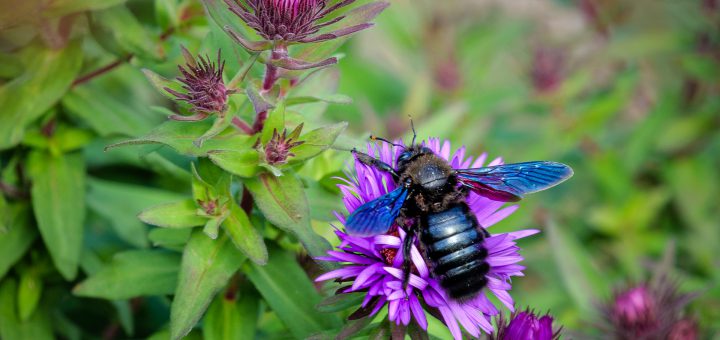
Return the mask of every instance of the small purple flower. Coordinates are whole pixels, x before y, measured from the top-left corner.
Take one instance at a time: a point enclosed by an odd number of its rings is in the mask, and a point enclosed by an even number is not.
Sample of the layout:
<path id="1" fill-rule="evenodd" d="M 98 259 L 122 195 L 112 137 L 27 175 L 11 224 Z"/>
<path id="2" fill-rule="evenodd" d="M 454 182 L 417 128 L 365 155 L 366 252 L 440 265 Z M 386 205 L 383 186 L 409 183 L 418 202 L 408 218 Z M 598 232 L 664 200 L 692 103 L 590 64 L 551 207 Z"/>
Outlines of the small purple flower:
<path id="1" fill-rule="evenodd" d="M 676 283 L 664 276 L 660 276 L 658 279 L 628 287 L 615 293 L 613 299 L 601 308 L 606 322 L 605 329 L 619 338 L 648 339 L 666 339 L 673 330 L 674 326 L 682 321 L 684 308 L 692 298 L 693 294 L 682 294 L 678 292 Z"/>
<path id="2" fill-rule="evenodd" d="M 559 339 L 560 335 L 560 329 L 556 330 L 553 329 L 553 318 L 548 314 L 541 316 L 535 315 L 533 311 L 528 309 L 518 313 L 513 313 L 508 322 L 501 317 L 498 320 L 498 329 L 496 334 L 490 338 L 493 340 L 552 340 Z"/>
<path id="3" fill-rule="evenodd" d="M 461 325 L 471 335 L 479 337 L 482 331 L 489 333 L 494 329 L 489 320 L 500 312 L 485 294 L 492 293 L 509 309 L 513 311 L 513 300 L 508 292 L 511 288 L 510 277 L 522 275 L 523 266 L 516 264 L 522 260 L 516 240 L 537 233 L 537 230 L 525 230 L 508 233 L 493 234 L 483 242 L 488 251 L 487 263 L 492 267 L 487 275 L 488 285 L 482 292 L 472 299 L 460 302 L 451 299 L 436 279 L 431 276 L 429 267 L 418 248 L 417 239 L 411 249 L 412 271 L 407 289 L 403 289 L 402 251 L 398 251 L 405 237 L 405 232 L 394 224 L 388 234 L 369 237 L 351 236 L 338 229 L 335 233 L 341 241 L 338 250 L 328 252 L 328 256 L 319 259 L 344 263 L 343 267 L 320 276 L 315 281 L 334 280 L 353 284 L 342 289 L 340 293 L 367 292 L 361 310 L 365 310 L 367 315 L 374 315 L 387 304 L 389 320 L 399 325 L 408 325 L 412 319 L 423 329 L 427 328 L 426 311 L 442 320 L 456 339 L 462 339 Z M 393 190 L 395 186 L 391 175 L 355 161 L 355 174 L 348 174 L 349 179 L 343 179 L 344 183 L 339 185 L 345 206 L 350 214 L 362 204 Z M 518 207 L 514 205 L 500 209 L 505 204 L 470 193 L 466 201 L 482 226 L 488 228 L 513 213 Z M 484 154 L 474 161 L 465 157 L 465 147 L 461 148 L 452 153 L 449 141 L 441 143 L 439 139 L 431 139 L 423 143 L 438 155 L 448 160 L 453 168 L 467 168 L 483 166 L 488 155 Z M 381 147 L 368 145 L 368 153 L 393 166 L 402 149 L 384 143 Z M 335 213 L 340 222 L 345 224 L 345 216 Z M 492 161 L 490 165 L 503 164 L 499 158 Z"/>
<path id="4" fill-rule="evenodd" d="M 182 75 L 177 80 L 184 85 L 185 94 L 166 87 L 165 90 L 176 97 L 178 101 L 183 101 L 191 105 L 191 110 L 196 114 L 192 116 L 183 116 L 175 115 L 170 118 L 177 120 L 189 120 L 193 121 L 203 119 L 212 114 L 220 114 L 224 113 L 227 107 L 228 94 L 234 93 L 226 88 L 222 76 L 224 68 L 224 61 L 221 61 L 220 53 L 218 50 L 217 63 L 211 62 L 208 56 L 199 56 L 196 61 L 183 46 L 183 54 L 186 60 L 186 66 L 179 65 L 178 68 Z"/>

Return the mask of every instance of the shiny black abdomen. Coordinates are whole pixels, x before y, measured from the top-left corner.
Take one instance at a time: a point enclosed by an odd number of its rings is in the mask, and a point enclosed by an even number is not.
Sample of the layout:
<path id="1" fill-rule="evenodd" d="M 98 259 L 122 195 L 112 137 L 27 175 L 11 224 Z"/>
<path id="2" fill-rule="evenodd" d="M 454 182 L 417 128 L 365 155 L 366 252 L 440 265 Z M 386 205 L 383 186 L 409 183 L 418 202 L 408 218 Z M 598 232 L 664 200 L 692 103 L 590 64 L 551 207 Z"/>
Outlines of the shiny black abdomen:
<path id="1" fill-rule="evenodd" d="M 489 264 L 485 261 L 487 256 L 487 249 L 483 246 L 484 234 L 480 231 L 480 227 L 475 216 L 464 202 L 460 202 L 451 206 L 445 211 L 425 215 L 420 218 L 421 241 L 424 245 L 427 256 L 432 264 L 434 277 L 438 279 L 451 298 L 458 300 L 468 299 L 476 295 L 487 283 L 485 276 L 489 270 Z"/>

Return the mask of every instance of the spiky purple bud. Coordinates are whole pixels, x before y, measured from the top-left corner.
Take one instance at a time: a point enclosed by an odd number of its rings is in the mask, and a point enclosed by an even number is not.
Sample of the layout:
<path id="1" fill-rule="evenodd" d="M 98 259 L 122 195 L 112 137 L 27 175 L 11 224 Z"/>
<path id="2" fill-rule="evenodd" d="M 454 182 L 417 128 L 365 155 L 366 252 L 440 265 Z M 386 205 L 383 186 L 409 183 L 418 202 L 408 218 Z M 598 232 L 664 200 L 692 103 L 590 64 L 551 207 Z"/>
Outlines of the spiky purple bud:
<path id="1" fill-rule="evenodd" d="M 540 316 L 536 315 L 533 311 L 526 309 L 525 311 L 515 312 L 510 316 L 509 322 L 500 317 L 497 323 L 497 332 L 490 337 L 495 340 L 550 340 L 559 339 L 560 333 L 560 329 L 556 330 L 553 329 L 553 318 L 548 314 Z"/>
<path id="2" fill-rule="evenodd" d="M 279 165 L 287 163 L 288 158 L 296 155 L 290 152 L 291 149 L 304 143 L 303 141 L 297 141 L 303 126 L 303 124 L 301 124 L 288 135 L 287 130 L 283 130 L 282 134 L 278 133 L 277 129 L 273 129 L 273 134 L 271 138 L 265 146 L 265 159 L 268 164 L 273 165 Z"/>
<path id="3" fill-rule="evenodd" d="M 613 308 L 613 314 L 614 322 L 617 326 L 631 331 L 638 335 L 647 334 L 657 327 L 658 320 L 656 312 L 657 308 L 657 302 L 645 285 L 641 285 L 619 293 L 615 298 Z"/>
<path id="4" fill-rule="evenodd" d="M 682 294 L 678 292 L 676 283 L 664 276 L 648 282 L 630 286 L 615 293 L 611 301 L 602 308 L 606 323 L 607 332 L 613 334 L 618 338 L 627 339 L 667 339 L 674 328 L 682 319 L 685 305 L 692 299 L 692 294 Z"/>
<path id="5" fill-rule="evenodd" d="M 208 56 L 198 56 L 197 60 L 192 56 L 183 47 L 183 53 L 186 60 L 186 64 L 177 66 L 182 75 L 176 79 L 183 84 L 184 93 L 176 91 L 166 87 L 165 90 L 175 96 L 177 100 L 186 102 L 191 105 L 191 110 L 197 114 L 193 116 L 175 116 L 170 118 L 180 120 L 200 120 L 212 114 L 224 113 L 227 107 L 227 103 L 228 95 L 233 92 L 226 88 L 222 76 L 224 68 L 224 61 L 221 60 L 220 52 L 218 50 L 217 63 L 211 62 Z"/>

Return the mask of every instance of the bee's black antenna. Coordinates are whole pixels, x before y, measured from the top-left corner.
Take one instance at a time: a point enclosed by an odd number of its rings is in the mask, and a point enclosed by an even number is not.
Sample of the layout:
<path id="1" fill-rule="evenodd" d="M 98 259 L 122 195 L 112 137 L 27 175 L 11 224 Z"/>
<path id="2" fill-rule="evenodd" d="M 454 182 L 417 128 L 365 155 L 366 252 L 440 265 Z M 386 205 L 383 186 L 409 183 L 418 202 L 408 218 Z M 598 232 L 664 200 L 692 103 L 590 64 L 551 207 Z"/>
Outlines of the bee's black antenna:
<path id="1" fill-rule="evenodd" d="M 416 140 L 416 136 L 417 136 L 413 121 L 412 117 L 413 116 L 409 115 L 408 116 L 410 120 L 410 123 L 413 134 L 413 138 L 411 144 L 412 145 L 414 145 Z"/>
<path id="2" fill-rule="evenodd" d="M 371 134 L 370 139 L 374 141 L 377 140 L 382 141 L 386 143 L 390 144 L 394 146 L 401 147 L 405 148 L 405 146 L 400 144 L 393 143 L 386 139 L 372 135 Z"/>

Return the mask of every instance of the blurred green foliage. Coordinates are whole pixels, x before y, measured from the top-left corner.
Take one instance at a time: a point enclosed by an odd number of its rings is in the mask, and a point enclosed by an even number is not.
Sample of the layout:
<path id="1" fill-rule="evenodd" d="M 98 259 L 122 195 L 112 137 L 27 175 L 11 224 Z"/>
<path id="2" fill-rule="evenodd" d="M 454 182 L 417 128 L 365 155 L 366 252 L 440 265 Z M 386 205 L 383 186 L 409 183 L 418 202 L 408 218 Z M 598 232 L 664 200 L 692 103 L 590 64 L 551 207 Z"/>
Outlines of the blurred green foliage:
<path id="1" fill-rule="evenodd" d="M 505 232 L 529 225 L 545 232 L 522 243 L 526 277 L 513 281 L 516 304 L 551 311 L 568 330 L 580 330 L 598 317 L 595 306 L 622 283 L 644 280 L 668 250 L 675 250 L 673 274 L 682 283 L 681 290 L 701 292 L 687 313 L 698 320 L 706 337 L 720 333 L 720 263 L 716 254 L 720 239 L 720 95 L 720 8 L 716 1 L 684 0 L 473 1 L 394 0 L 372 29 L 359 34 L 342 47 L 339 66 L 325 70 L 300 87 L 280 124 L 293 128 L 304 121 L 304 132 L 320 145 L 330 144 L 323 130 L 336 137 L 350 123 L 331 150 L 311 160 L 289 165 L 297 174 L 277 178 L 268 174 L 274 169 L 244 166 L 247 155 L 213 153 L 213 160 L 237 176 L 255 178 L 245 183 L 260 208 L 248 215 L 233 205 L 225 232 L 214 242 L 203 232 L 182 227 L 204 225 L 206 233 L 224 222 L 193 215 L 198 183 L 207 178 L 191 171 L 192 156 L 203 156 L 225 137 L 240 145 L 250 141 L 225 134 L 197 149 L 190 140 L 176 140 L 158 128 L 170 111 L 182 109 L 157 92 L 140 70 L 149 69 L 171 79 L 182 60 L 180 45 L 211 56 L 219 47 L 226 62 L 226 78 L 242 72 L 250 59 L 205 13 L 200 1 L 180 0 L 129 1 L 63 0 L 9 1 L 0 2 L 0 333 L 1 339 L 178 337 L 190 331 L 188 338 L 273 338 L 337 335 L 349 306 L 328 306 L 310 281 L 320 270 L 306 255 L 321 253 L 327 242 L 337 242 L 329 225 L 342 207 L 335 184 L 351 156 L 346 150 L 363 144 L 368 131 L 387 138 L 409 137 L 407 114 L 413 115 L 420 138 L 437 136 L 468 147 L 471 155 L 486 151 L 509 162 L 544 159 L 566 162 L 576 170 L 572 180 L 553 190 L 526 199 L 516 214 L 494 227 Z M 177 202 L 172 211 L 186 211 L 165 228 L 154 227 L 169 202 Z M 251 232 L 268 246 L 259 250 L 239 243 Z M 244 96 L 229 104 L 247 118 L 251 114 Z M 211 122 L 181 127 L 196 137 L 209 129 Z M 103 150 L 106 146 L 131 139 L 148 144 Z M 429 330 L 435 337 L 448 335 L 435 320 Z M 267 197 L 274 186 L 286 190 L 287 198 Z M 298 161 L 323 150 L 297 149 Z M 249 77 L 260 78 L 263 68 L 251 67 Z M 303 192 L 310 200 L 297 200 L 295 192 Z"/>

